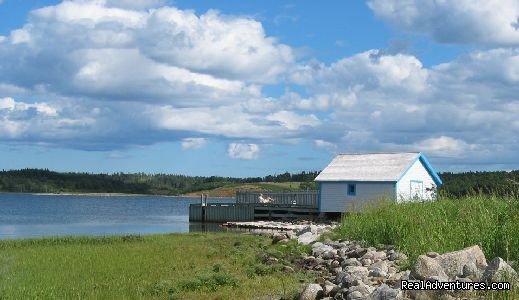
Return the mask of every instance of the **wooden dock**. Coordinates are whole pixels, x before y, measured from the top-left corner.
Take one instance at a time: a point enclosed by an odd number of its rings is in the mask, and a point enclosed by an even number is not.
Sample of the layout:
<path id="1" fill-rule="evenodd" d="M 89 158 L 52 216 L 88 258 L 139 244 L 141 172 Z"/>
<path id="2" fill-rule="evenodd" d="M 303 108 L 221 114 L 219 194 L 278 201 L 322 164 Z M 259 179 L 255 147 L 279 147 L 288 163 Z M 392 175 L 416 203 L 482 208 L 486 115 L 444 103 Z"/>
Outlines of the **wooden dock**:
<path id="1" fill-rule="evenodd" d="M 201 197 L 201 204 L 191 204 L 189 210 L 189 222 L 208 222 L 251 221 L 265 219 L 286 219 L 307 218 L 317 216 L 318 212 L 318 191 L 292 192 L 263 192 L 239 191 L 236 195 L 236 203 L 223 204 L 225 203 L 211 204 L 207 203 L 207 198 Z M 271 203 L 264 203 L 260 202 L 261 198 L 266 199 L 270 199 Z"/>

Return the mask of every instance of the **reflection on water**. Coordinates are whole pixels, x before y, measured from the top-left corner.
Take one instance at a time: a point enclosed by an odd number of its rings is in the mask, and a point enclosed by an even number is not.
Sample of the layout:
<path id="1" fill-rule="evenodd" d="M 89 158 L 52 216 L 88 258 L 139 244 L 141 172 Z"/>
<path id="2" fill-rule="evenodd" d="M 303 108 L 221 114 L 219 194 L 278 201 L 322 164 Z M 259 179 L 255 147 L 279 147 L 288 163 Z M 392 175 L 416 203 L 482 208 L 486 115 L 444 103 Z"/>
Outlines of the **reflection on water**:
<path id="1" fill-rule="evenodd" d="M 142 234 L 181 232 L 190 232 L 194 230 L 189 223 L 188 216 L 190 203 L 199 203 L 199 198 L 166 197 L 158 196 L 82 196 L 56 195 L 40 195 L 0 193 L 0 239 L 6 239 L 49 236 L 78 235 L 100 236 L 109 235 Z M 210 199 L 209 202 L 232 202 L 234 199 Z"/>

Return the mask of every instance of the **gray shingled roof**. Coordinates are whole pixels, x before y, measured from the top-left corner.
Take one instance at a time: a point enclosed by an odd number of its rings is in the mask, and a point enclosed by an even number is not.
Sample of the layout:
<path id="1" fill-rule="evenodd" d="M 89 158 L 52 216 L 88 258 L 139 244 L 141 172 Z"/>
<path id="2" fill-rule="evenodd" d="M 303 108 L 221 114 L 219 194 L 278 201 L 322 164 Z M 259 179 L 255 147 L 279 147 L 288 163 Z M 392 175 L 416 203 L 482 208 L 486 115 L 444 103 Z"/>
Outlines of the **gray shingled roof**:
<path id="1" fill-rule="evenodd" d="M 325 169 L 316 177 L 315 181 L 397 181 L 411 165 L 420 155 L 417 151 L 410 153 L 371 153 L 341 154 L 337 155 Z"/>

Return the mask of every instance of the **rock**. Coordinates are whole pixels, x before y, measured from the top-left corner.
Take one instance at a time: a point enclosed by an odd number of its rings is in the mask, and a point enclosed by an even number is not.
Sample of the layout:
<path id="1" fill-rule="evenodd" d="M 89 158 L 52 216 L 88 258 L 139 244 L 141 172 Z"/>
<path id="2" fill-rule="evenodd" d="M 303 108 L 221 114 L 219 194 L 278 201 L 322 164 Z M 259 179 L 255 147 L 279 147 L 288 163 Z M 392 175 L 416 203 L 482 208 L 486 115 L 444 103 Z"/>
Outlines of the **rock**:
<path id="1" fill-rule="evenodd" d="M 340 288 L 338 285 L 334 284 L 329 281 L 325 281 L 324 286 L 324 296 L 332 296 L 332 297 L 336 295 Z"/>
<path id="2" fill-rule="evenodd" d="M 319 235 L 316 235 L 311 232 L 307 232 L 298 236 L 297 239 L 298 243 L 304 245 L 308 245 L 316 241 L 319 237 Z"/>
<path id="3" fill-rule="evenodd" d="M 363 266 L 369 266 L 373 263 L 371 259 L 367 258 L 362 258 L 364 259 L 360 259 L 362 260 L 360 261 Z"/>
<path id="4" fill-rule="evenodd" d="M 442 267 L 444 272 L 449 278 L 453 278 L 458 275 L 463 275 L 463 267 L 471 262 L 475 264 L 478 269 L 484 270 L 487 266 L 487 264 L 485 256 L 481 249 L 478 245 L 475 245 L 462 250 L 446 253 L 438 256 L 433 259 Z"/>
<path id="5" fill-rule="evenodd" d="M 469 278 L 473 280 L 478 280 L 481 276 L 480 272 L 474 262 L 470 262 L 462 267 L 462 277 L 467 278 Z"/>
<path id="6" fill-rule="evenodd" d="M 346 266 L 362 266 L 362 264 L 355 258 L 347 258 L 349 259 L 345 259 L 341 264 L 343 267 Z"/>
<path id="7" fill-rule="evenodd" d="M 275 232 L 272 238 L 272 243 L 274 244 L 279 242 L 283 240 L 289 239 L 289 237 L 286 233 L 282 232 L 281 233 Z"/>
<path id="8" fill-rule="evenodd" d="M 355 248 L 355 252 L 356 258 L 359 258 L 366 254 L 368 251 L 368 249 L 360 247 L 356 249 Z"/>
<path id="9" fill-rule="evenodd" d="M 492 281 L 494 282 L 503 281 L 518 280 L 519 278 L 517 272 L 505 261 L 499 257 L 495 257 L 489 264 L 485 270 L 482 277 L 483 280 L 488 282 Z"/>
<path id="10" fill-rule="evenodd" d="M 411 272 L 411 277 L 416 279 L 423 280 L 429 277 L 433 276 L 437 276 L 441 278 L 441 281 L 448 281 L 449 278 L 443 270 L 443 269 L 435 259 L 428 257 L 424 255 L 420 255 L 417 260 Z"/>
<path id="11" fill-rule="evenodd" d="M 332 250 L 328 250 L 322 253 L 321 257 L 324 259 L 333 259 L 337 254 L 337 250 L 335 249 L 330 249 Z M 331 247 L 330 245 L 329 247 Z"/>
<path id="12" fill-rule="evenodd" d="M 354 291 L 350 293 L 348 293 L 347 298 L 349 300 L 359 300 L 364 298 L 364 296 L 358 291 Z"/>
<path id="13" fill-rule="evenodd" d="M 376 261 L 377 260 L 385 260 L 387 258 L 387 254 L 383 251 L 375 251 L 377 252 L 373 252 L 373 255 L 372 260 Z"/>
<path id="14" fill-rule="evenodd" d="M 368 271 L 367 267 L 359 266 L 347 266 L 342 270 L 347 273 L 354 274 L 364 277 L 368 275 L 369 273 L 369 269 Z"/>
<path id="15" fill-rule="evenodd" d="M 368 285 L 364 284 L 360 284 L 362 285 L 351 286 L 353 287 L 348 288 L 348 292 L 351 293 L 356 291 L 361 293 L 362 296 L 366 296 L 370 294 L 371 292 L 371 291 Z"/>
<path id="16" fill-rule="evenodd" d="M 373 270 L 378 268 L 379 269 L 387 273 L 389 270 L 388 265 L 386 261 L 382 261 L 371 264 L 368 268 L 368 270 Z"/>
<path id="17" fill-rule="evenodd" d="M 377 288 L 369 295 L 367 299 L 372 300 L 390 300 L 397 299 L 397 298 L 401 292 L 400 290 L 391 288 L 385 284 L 383 284 Z"/>
<path id="18" fill-rule="evenodd" d="M 348 288 L 355 285 L 359 279 L 362 283 L 362 279 L 360 275 L 343 272 L 339 272 L 336 276 L 335 281 L 335 283 L 343 288 Z"/>
<path id="19" fill-rule="evenodd" d="M 303 228 L 296 232 L 296 236 L 300 236 L 306 233 L 311 232 L 311 226 L 307 226 Z"/>
<path id="20" fill-rule="evenodd" d="M 364 255 L 363 254 L 361 258 L 364 259 L 369 259 L 373 260 L 374 253 L 376 252 L 372 251 L 369 251 L 368 249 L 368 253 L 367 251 Z"/>
<path id="21" fill-rule="evenodd" d="M 315 256 L 321 256 L 324 252 L 334 250 L 333 247 L 326 245 L 320 242 L 317 242 L 312 245 L 312 254 Z"/>
<path id="22" fill-rule="evenodd" d="M 313 300 L 320 299 L 324 296 L 324 292 L 322 288 L 319 284 L 308 284 L 300 295 L 299 299 L 302 300 Z"/>
<path id="23" fill-rule="evenodd" d="M 387 272 L 385 272 L 379 269 L 380 268 L 375 268 L 369 272 L 368 276 L 374 277 L 378 277 L 385 278 L 388 276 Z"/>
<path id="24" fill-rule="evenodd" d="M 431 276 L 424 279 L 427 281 L 436 282 L 436 281 L 440 282 L 445 281 L 445 278 L 444 278 L 440 276 Z"/>

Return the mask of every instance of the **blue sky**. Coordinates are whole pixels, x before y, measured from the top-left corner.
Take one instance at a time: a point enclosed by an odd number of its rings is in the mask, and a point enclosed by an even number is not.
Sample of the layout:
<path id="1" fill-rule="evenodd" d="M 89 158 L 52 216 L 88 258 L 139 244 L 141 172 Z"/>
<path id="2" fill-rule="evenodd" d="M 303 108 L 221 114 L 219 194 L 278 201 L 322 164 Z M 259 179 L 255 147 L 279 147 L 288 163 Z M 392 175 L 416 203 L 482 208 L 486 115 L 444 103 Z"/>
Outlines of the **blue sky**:
<path id="1" fill-rule="evenodd" d="M 32 1 L 0 0 L 0 164 L 3 169 L 35 167 L 61 171 L 170 173 L 195 175 L 260 176 L 287 171 L 320 170 L 339 152 L 422 151 L 437 169 L 447 171 L 518 169 L 519 138 L 519 3 L 514 0 L 490 1 L 377 0 L 359 1 L 327 1 L 326 5 L 312 1 L 218 1 L 108 0 Z"/>

